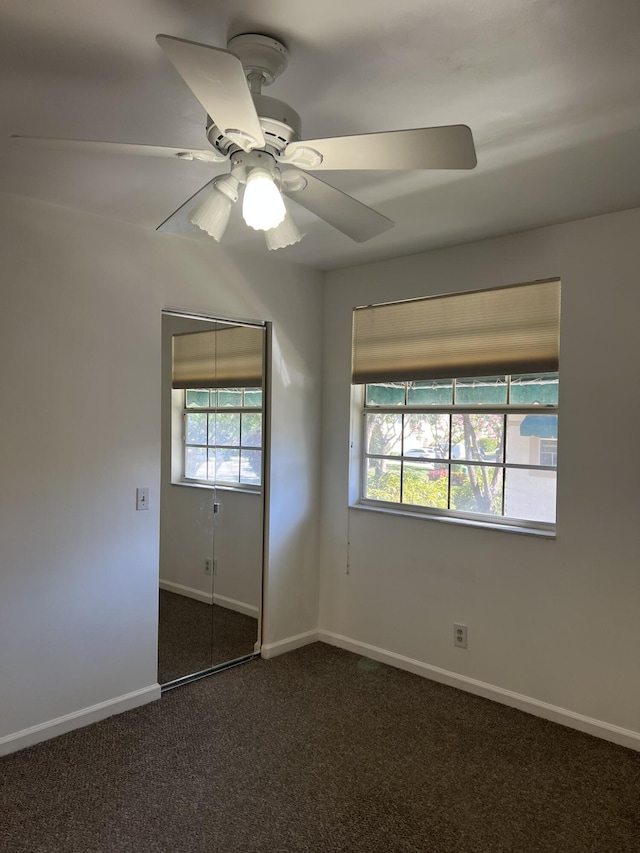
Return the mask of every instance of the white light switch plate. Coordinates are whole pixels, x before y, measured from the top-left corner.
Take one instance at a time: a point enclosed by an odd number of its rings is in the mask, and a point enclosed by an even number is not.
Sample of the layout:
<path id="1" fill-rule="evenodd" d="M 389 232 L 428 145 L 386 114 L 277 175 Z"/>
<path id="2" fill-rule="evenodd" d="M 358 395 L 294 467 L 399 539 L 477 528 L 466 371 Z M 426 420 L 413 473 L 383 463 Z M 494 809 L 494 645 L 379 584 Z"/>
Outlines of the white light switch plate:
<path id="1" fill-rule="evenodd" d="M 149 510 L 149 487 L 140 487 L 136 489 L 136 511 Z"/>

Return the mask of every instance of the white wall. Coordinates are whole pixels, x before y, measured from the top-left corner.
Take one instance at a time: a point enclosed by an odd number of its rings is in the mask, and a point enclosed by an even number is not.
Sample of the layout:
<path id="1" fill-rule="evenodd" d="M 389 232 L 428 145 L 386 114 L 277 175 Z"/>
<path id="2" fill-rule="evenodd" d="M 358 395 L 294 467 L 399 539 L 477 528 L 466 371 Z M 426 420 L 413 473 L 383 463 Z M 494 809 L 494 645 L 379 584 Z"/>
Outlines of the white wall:
<path id="1" fill-rule="evenodd" d="M 319 439 L 321 275 L 266 255 L 254 258 L 230 253 L 208 242 L 162 236 L 140 228 L 5 195 L 0 210 L 2 250 L 2 310 L 0 314 L 1 412 L 0 479 L 0 749 L 7 750 L 43 736 L 41 732 L 13 740 L 11 735 L 145 689 L 156 682 L 160 426 L 161 308 L 172 307 L 214 315 L 274 321 L 271 511 L 269 526 L 268 608 L 263 635 L 267 644 L 317 627 L 316 549 Z M 151 510 L 135 513 L 135 486 L 150 486 Z"/>
<path id="2" fill-rule="evenodd" d="M 604 423 L 614 446 L 638 430 L 638 392 L 640 293 L 640 209 L 467 245 L 328 273 L 325 289 L 323 476 L 320 635 L 335 642 L 355 641 L 626 729 L 640 733 L 640 537 L 637 459 L 624 454 L 606 453 L 600 436 Z M 557 529 L 556 541 L 347 508 L 349 452 L 351 311 L 358 305 L 556 277 L 562 278 L 561 362 Z M 468 650 L 453 648 L 453 621 L 468 623 Z M 610 427 L 614 413 L 618 429 Z"/>

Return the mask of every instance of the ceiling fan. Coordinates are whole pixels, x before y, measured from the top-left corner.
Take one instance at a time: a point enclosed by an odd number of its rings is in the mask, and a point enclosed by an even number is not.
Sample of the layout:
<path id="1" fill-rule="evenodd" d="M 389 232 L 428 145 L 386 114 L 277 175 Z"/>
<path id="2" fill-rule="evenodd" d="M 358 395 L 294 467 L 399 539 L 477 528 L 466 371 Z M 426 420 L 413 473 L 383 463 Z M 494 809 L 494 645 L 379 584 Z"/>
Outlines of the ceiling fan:
<path id="1" fill-rule="evenodd" d="M 159 231 L 183 232 L 200 228 L 220 242 L 229 221 L 231 209 L 243 191 L 242 211 L 245 222 L 252 228 L 263 231 L 269 250 L 297 243 L 302 237 L 284 204 L 283 193 L 355 241 L 363 242 L 382 233 L 395 225 L 390 219 L 310 173 L 325 170 L 386 170 L 473 169 L 477 162 L 471 130 L 464 124 L 305 140 L 301 139 L 301 118 L 287 103 L 261 94 L 262 87 L 269 85 L 288 67 L 288 51 L 280 41 L 265 35 L 250 33 L 232 37 L 225 50 L 161 34 L 155 39 L 207 113 L 206 137 L 211 147 L 196 150 L 123 143 L 21 136 L 13 137 L 24 141 L 97 151 L 177 158 L 187 161 L 202 161 L 214 164 L 230 162 L 229 173 L 216 176 L 157 227 Z"/>

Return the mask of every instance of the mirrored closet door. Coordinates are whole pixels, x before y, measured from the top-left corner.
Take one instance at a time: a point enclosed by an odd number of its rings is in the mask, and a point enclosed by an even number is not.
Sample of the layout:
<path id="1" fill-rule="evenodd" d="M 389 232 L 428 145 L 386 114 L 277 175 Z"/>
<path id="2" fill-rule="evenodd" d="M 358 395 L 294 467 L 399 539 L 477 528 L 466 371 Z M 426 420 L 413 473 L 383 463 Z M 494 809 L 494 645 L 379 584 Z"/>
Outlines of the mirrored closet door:
<path id="1" fill-rule="evenodd" d="M 162 321 L 162 450 L 160 544 L 159 681 L 162 686 L 250 658 L 259 652 L 262 595 L 265 444 L 265 354 L 267 330 L 264 325 L 242 324 L 165 312 Z"/>

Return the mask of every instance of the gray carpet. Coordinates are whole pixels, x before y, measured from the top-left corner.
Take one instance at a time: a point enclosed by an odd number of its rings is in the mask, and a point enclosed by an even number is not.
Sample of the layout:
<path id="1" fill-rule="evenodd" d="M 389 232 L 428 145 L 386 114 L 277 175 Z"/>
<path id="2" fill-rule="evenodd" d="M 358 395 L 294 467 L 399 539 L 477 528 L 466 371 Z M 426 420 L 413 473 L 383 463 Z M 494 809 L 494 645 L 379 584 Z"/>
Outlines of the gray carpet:
<path id="1" fill-rule="evenodd" d="M 640 754 L 319 643 L 269 661 L 257 660 L 168 693 L 161 700 L 0 760 L 0 828 L 6 853 L 300 853 L 390 853 L 632 853 L 640 851 Z"/>
<path id="2" fill-rule="evenodd" d="M 161 589 L 159 606 L 158 679 L 161 684 L 252 653 L 257 639 L 257 619 L 220 606 L 207 604 Z"/>

